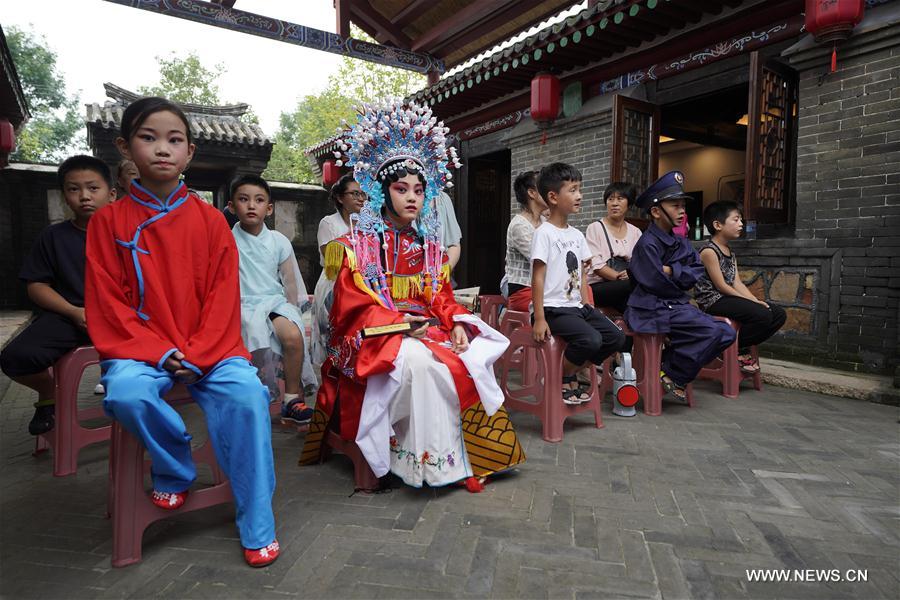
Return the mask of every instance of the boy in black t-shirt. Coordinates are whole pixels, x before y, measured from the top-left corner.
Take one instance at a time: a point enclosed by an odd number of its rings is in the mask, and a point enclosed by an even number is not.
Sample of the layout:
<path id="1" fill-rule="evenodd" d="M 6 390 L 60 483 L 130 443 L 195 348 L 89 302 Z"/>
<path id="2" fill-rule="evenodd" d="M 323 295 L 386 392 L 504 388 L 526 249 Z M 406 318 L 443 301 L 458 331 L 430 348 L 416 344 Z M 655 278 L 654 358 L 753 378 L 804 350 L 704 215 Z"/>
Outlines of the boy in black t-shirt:
<path id="1" fill-rule="evenodd" d="M 100 160 L 90 156 L 80 155 L 68 158 L 58 168 L 58 178 L 66 203 L 74 214 L 74 219 L 49 226 L 41 232 L 20 271 L 20 279 L 26 283 L 28 296 L 42 311 L 34 321 L 5 347 L 0 355 L 0 369 L 13 380 L 38 392 L 35 414 L 29 424 L 29 432 L 36 436 L 54 428 L 54 383 L 49 368 L 66 353 L 76 347 L 91 344 L 86 329 L 84 305 L 85 250 L 87 225 L 94 212 L 115 199 L 111 185 L 109 168 Z"/>

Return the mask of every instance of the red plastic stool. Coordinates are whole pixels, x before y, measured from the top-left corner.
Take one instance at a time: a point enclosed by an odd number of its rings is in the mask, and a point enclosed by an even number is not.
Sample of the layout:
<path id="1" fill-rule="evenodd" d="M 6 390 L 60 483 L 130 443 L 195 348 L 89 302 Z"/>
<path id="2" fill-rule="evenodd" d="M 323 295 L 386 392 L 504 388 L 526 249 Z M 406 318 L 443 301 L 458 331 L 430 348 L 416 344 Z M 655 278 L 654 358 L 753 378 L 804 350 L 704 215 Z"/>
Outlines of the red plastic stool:
<path id="1" fill-rule="evenodd" d="M 500 386 L 503 391 L 507 407 L 536 415 L 542 422 L 542 438 L 548 442 L 560 442 L 563 438 L 563 426 L 567 417 L 583 412 L 593 412 L 596 428 L 602 428 L 601 405 L 602 399 L 610 388 L 610 377 L 605 377 L 599 382 L 596 369 L 591 368 L 591 400 L 575 405 L 565 404 L 562 399 L 562 380 L 563 356 L 566 345 L 562 340 L 552 337 L 543 343 L 535 342 L 530 326 L 511 329 L 509 333 L 510 345 L 505 355 L 500 361 Z M 518 369 L 510 359 L 518 348 L 522 348 L 526 355 L 522 362 L 525 366 L 522 370 L 523 386 L 518 389 L 509 389 L 509 371 Z M 528 372 L 527 352 L 534 352 L 538 357 L 532 374 Z M 537 402 L 527 401 L 527 397 L 537 398 Z M 608 373 L 608 361 L 606 361 L 604 373 Z M 507 311 L 508 316 L 517 311 Z"/>
<path id="2" fill-rule="evenodd" d="M 534 377 L 537 373 L 537 363 L 539 359 L 539 354 L 537 348 L 523 346 L 506 353 L 502 359 L 509 362 L 509 367 L 521 370 L 522 376 L 522 386 L 528 386 L 534 380 L 525 378 Z M 531 332 L 531 316 L 530 312 L 506 310 L 499 325 L 499 332 L 509 339 L 513 330 L 524 328 Z"/>
<path id="3" fill-rule="evenodd" d="M 486 324 L 495 329 L 499 329 L 499 319 L 501 310 L 506 304 L 506 299 L 500 295 L 479 295 L 480 313 L 480 317 Z"/>
<path id="4" fill-rule="evenodd" d="M 325 434 L 323 441 L 324 447 L 324 454 L 323 459 L 327 457 L 332 450 L 345 455 L 352 461 L 354 468 L 354 479 L 356 488 L 360 490 L 376 490 L 379 485 L 379 479 L 373 472 L 358 446 L 353 440 L 345 440 L 336 432 L 329 429 Z"/>
<path id="5" fill-rule="evenodd" d="M 728 323 L 736 333 L 735 342 L 723 351 L 722 355 L 713 360 L 700 371 L 698 378 L 709 380 L 719 381 L 722 386 L 722 395 L 729 398 L 738 398 L 740 385 L 746 379 L 753 379 L 753 385 L 756 390 L 761 390 L 761 374 L 759 370 L 754 373 L 745 373 L 741 371 L 738 359 L 738 339 L 740 331 L 740 324 L 724 317 L 715 316 L 715 320 Z M 756 346 L 751 346 L 751 356 L 758 362 L 758 350 Z"/>
<path id="6" fill-rule="evenodd" d="M 101 406 L 78 410 L 78 388 L 86 368 L 99 363 L 99 357 L 93 345 L 73 349 L 56 362 L 53 368 L 55 387 L 55 428 L 51 431 L 35 437 L 35 456 L 51 447 L 53 451 L 53 475 L 59 477 L 69 476 L 76 473 L 79 450 L 89 445 L 110 440 L 111 425 L 92 428 L 81 427 L 81 422 L 90 419 L 107 418 Z"/>
<path id="7" fill-rule="evenodd" d="M 140 562 L 142 553 L 142 535 L 146 528 L 153 522 L 179 514 L 233 501 L 230 485 L 217 463 L 211 443 L 207 441 L 192 453 L 195 462 L 209 465 L 212 471 L 214 485 L 197 490 L 192 489 L 184 505 L 176 510 L 164 510 L 153 504 L 144 485 L 144 476 L 149 470 L 149 462 L 144 459 L 145 450 L 138 440 L 114 421 L 112 427 L 110 455 L 108 499 L 113 531 L 112 567 L 121 567 Z M 166 398 L 171 405 L 185 404 L 191 399 L 183 385 L 176 385 Z"/>

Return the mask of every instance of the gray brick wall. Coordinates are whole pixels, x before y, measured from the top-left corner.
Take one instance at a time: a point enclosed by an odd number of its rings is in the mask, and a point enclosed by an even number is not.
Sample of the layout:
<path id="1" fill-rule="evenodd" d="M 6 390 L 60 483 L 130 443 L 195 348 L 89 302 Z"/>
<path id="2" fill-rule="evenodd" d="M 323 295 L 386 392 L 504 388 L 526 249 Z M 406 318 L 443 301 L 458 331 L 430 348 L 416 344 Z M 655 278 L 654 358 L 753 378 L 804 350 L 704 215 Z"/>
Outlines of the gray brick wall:
<path id="1" fill-rule="evenodd" d="M 892 371 L 898 362 L 898 311 L 900 307 L 900 24 L 886 12 L 890 5 L 872 11 L 851 39 L 839 49 L 837 73 L 828 73 L 830 49 L 801 45 L 788 55 L 800 75 L 800 95 L 797 173 L 797 210 L 796 237 L 798 242 L 833 249 L 838 260 L 831 284 L 819 301 L 829 304 L 831 316 L 824 349 L 836 359 L 860 370 Z"/>
<path id="2" fill-rule="evenodd" d="M 581 212 L 569 219 L 572 225 L 584 231 L 591 222 L 597 220 L 606 213 L 602 199 L 603 191 L 610 181 L 609 176 L 612 145 L 611 113 L 608 109 L 589 116 L 557 121 L 547 131 L 546 143 L 541 144 L 542 133 L 534 130 L 509 139 L 511 154 L 511 175 L 513 180 L 521 171 L 536 170 L 552 162 L 567 162 L 582 171 L 583 180 L 582 187 L 583 198 Z M 513 214 L 520 210 L 514 196 L 511 200 Z"/>

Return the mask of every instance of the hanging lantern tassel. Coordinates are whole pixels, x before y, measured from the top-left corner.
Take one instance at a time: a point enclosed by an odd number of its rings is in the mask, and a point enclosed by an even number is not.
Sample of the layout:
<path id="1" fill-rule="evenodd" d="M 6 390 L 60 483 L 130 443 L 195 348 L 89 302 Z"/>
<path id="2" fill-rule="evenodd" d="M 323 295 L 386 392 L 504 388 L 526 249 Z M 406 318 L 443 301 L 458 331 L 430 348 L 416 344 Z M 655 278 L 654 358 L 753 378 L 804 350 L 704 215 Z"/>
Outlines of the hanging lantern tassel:
<path id="1" fill-rule="evenodd" d="M 541 141 L 541 145 L 545 145 L 545 144 L 547 140 L 547 132 L 545 128 L 542 133 Z"/>
<path id="2" fill-rule="evenodd" d="M 831 73 L 832 73 L 836 72 L 837 68 L 837 61 L 836 46 L 833 46 L 833 49 L 831 57 Z"/>

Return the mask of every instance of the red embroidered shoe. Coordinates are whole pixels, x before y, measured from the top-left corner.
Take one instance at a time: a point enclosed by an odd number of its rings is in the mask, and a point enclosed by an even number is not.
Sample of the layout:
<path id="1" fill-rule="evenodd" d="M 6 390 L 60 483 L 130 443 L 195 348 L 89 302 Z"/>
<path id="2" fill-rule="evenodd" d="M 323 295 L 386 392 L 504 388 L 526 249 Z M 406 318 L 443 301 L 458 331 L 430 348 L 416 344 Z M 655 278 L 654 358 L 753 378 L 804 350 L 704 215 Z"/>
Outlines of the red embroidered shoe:
<path id="1" fill-rule="evenodd" d="M 244 558 L 248 565 L 255 568 L 265 567 L 273 563 L 278 558 L 280 551 L 279 543 L 276 540 L 264 547 L 257 549 L 250 549 L 244 548 Z"/>
<path id="2" fill-rule="evenodd" d="M 154 490 L 151 495 L 151 501 L 158 507 L 167 510 L 175 510 L 181 507 L 185 503 L 188 493 L 187 489 L 186 491 L 174 493 L 166 492 L 159 492 Z"/>

